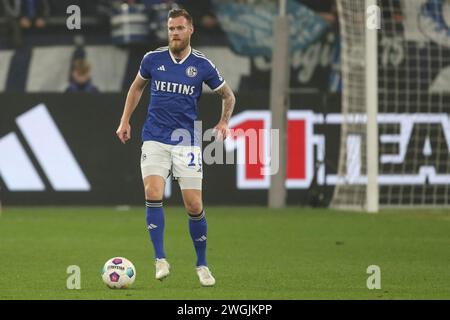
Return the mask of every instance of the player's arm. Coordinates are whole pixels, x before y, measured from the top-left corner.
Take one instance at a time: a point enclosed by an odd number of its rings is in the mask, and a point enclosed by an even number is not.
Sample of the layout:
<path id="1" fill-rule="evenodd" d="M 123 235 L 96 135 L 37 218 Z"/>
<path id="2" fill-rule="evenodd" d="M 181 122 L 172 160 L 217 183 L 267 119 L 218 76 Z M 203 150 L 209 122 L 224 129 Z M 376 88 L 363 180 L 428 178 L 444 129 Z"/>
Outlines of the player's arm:
<path id="1" fill-rule="evenodd" d="M 226 138 L 228 134 L 228 124 L 233 112 L 234 107 L 235 103 L 235 97 L 233 92 L 226 82 L 222 87 L 215 92 L 221 96 L 222 100 L 222 114 L 220 119 L 218 123 L 215 127 L 221 137 Z"/>
<path id="2" fill-rule="evenodd" d="M 144 79 L 138 74 L 129 89 L 126 100 L 123 113 L 120 122 L 120 124 L 116 132 L 117 136 L 118 136 L 122 143 L 126 143 L 131 137 L 131 127 L 129 123 L 131 116 L 139 102 L 142 95 L 144 89 L 148 81 Z"/>

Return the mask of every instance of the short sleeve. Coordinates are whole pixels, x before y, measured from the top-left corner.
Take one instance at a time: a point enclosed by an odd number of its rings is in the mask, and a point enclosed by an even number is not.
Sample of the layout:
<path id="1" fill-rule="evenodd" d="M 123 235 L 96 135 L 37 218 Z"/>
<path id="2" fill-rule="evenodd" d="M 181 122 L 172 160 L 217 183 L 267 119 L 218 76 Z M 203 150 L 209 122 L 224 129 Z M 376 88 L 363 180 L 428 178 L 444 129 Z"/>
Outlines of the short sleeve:
<path id="1" fill-rule="evenodd" d="M 151 62 L 151 56 L 150 54 L 146 54 L 143 58 L 140 65 L 139 74 L 144 80 L 149 80 L 151 77 L 151 66 L 150 68 Z"/>
<path id="2" fill-rule="evenodd" d="M 209 60 L 205 63 L 206 67 L 206 75 L 204 81 L 208 86 L 208 87 L 214 91 L 215 91 L 221 88 L 225 83 L 225 81 L 220 74 L 220 73 L 213 63 L 212 64 Z"/>

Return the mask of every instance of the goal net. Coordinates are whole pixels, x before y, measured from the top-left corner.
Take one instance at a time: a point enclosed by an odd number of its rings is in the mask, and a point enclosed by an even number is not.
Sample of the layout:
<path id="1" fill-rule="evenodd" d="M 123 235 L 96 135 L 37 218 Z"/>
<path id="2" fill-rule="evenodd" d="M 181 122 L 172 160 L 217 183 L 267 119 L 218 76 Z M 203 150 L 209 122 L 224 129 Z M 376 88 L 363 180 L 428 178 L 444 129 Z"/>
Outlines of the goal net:
<path id="1" fill-rule="evenodd" d="M 337 0 L 340 28 L 343 89 L 342 96 L 342 121 L 338 176 L 331 207 L 367 210 L 367 204 L 374 198 L 380 206 L 411 206 L 442 207 L 450 205 L 450 38 L 450 0 L 383 0 L 376 2 L 380 9 L 380 28 L 377 32 L 378 48 L 374 78 L 379 85 L 371 87 L 366 85 L 372 75 L 368 73 L 368 51 L 366 42 L 368 34 L 365 0 Z M 375 93 L 378 100 L 376 120 L 378 133 L 375 139 L 368 139 L 368 124 L 371 118 L 367 97 Z M 370 183 L 368 177 L 370 160 L 376 163 L 377 178 L 374 182 L 377 193 L 369 191 Z"/>

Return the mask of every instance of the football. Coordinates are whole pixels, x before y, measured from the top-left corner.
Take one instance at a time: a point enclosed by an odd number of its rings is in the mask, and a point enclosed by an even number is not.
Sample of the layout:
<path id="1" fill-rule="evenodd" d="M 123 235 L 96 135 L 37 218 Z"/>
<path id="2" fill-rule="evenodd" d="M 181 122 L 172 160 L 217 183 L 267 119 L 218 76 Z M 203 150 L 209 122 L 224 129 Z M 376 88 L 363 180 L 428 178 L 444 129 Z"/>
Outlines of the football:
<path id="1" fill-rule="evenodd" d="M 127 259 L 123 257 L 115 257 L 108 260 L 104 265 L 101 272 L 102 279 L 105 284 L 110 288 L 118 288 L 122 289 L 130 287 L 134 283 L 136 276 L 136 270 L 132 262 Z"/>

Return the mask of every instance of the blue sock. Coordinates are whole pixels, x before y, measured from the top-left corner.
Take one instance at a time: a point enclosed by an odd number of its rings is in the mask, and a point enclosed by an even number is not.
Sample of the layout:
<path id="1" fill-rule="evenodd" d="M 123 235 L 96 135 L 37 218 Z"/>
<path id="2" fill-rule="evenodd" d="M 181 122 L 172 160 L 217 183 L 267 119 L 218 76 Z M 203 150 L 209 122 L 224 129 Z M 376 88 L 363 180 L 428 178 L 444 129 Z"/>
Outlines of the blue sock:
<path id="1" fill-rule="evenodd" d="M 150 237 L 153 244 L 155 254 L 155 258 L 165 258 L 164 247 L 164 227 L 165 223 L 164 216 L 164 212 L 162 204 L 162 200 L 156 201 L 150 200 L 146 200 L 146 216 L 147 228 L 149 232 Z"/>
<path id="2" fill-rule="evenodd" d="M 200 214 L 195 216 L 189 213 L 190 218 L 189 221 L 189 229 L 190 233 L 194 246 L 197 256 L 197 261 L 196 266 L 207 266 L 206 258 L 207 228 L 207 224 L 204 209 Z"/>

